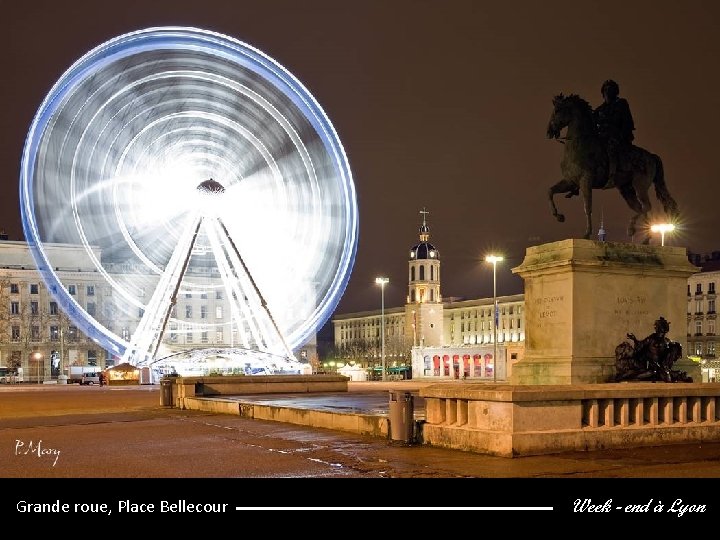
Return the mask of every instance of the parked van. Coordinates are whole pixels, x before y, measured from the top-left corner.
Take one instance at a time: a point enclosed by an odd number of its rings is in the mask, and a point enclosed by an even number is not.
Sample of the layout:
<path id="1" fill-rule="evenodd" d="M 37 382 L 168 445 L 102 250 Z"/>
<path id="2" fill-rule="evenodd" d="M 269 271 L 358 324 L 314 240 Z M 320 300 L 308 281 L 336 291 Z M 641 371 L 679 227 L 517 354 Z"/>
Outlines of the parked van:
<path id="1" fill-rule="evenodd" d="M 100 384 L 100 376 L 99 372 L 89 372 L 83 374 L 81 378 L 80 385 L 87 385 Z"/>
<path id="2" fill-rule="evenodd" d="M 98 377 L 97 376 L 101 368 L 94 366 L 70 366 L 68 374 L 68 383 L 88 384 L 83 382 L 83 377 L 86 375 Z M 99 380 L 93 381 L 97 384 L 99 384 Z"/>

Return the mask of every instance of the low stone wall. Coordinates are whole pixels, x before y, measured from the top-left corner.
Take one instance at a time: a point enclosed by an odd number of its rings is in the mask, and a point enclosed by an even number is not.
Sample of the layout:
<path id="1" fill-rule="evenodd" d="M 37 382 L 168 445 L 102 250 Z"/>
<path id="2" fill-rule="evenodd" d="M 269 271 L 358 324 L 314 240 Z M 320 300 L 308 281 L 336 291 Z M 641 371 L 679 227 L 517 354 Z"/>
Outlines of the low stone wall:
<path id="1" fill-rule="evenodd" d="M 205 396 L 239 395 L 252 394 L 283 393 L 327 392 L 340 392 L 347 391 L 349 378 L 341 375 L 255 375 L 251 376 L 217 376 L 195 377 L 172 377 L 172 406 L 183 409 L 188 408 L 184 399 Z M 161 405 L 167 405 L 164 401 L 163 391 L 161 394 Z"/>
<path id="2" fill-rule="evenodd" d="M 607 448 L 650 446 L 693 442 L 720 441 L 720 383 L 629 383 L 573 385 L 492 385 L 473 383 L 431 385 L 419 391 L 426 402 L 426 421 L 423 426 L 422 437 L 425 444 L 507 457 L 548 454 L 574 450 L 593 450 Z"/>
<path id="3" fill-rule="evenodd" d="M 197 397 L 195 398 L 185 398 L 183 402 L 183 408 L 190 410 L 197 410 L 222 414 L 231 414 L 250 419 L 265 420 L 354 433 L 364 435 L 387 438 L 389 431 L 389 421 L 386 416 L 382 416 L 358 413 L 350 413 L 323 411 L 304 408 L 285 407 L 269 404 L 244 402 L 233 399 L 214 398 L 210 399 Z"/>

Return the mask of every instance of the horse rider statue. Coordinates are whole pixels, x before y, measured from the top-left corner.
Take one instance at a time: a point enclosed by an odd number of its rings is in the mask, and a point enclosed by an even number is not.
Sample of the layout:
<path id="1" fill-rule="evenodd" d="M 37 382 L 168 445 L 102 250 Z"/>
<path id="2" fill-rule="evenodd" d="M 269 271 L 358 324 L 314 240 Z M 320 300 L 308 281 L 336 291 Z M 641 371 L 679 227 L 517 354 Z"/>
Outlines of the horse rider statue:
<path id="1" fill-rule="evenodd" d="M 594 117 L 599 136 L 607 151 L 608 161 L 608 179 L 607 188 L 614 187 L 618 164 L 628 153 L 634 139 L 635 126 L 629 105 L 626 99 L 619 97 L 620 90 L 618 83 L 613 80 L 606 80 L 601 87 L 601 92 L 604 102 L 594 110 Z"/>

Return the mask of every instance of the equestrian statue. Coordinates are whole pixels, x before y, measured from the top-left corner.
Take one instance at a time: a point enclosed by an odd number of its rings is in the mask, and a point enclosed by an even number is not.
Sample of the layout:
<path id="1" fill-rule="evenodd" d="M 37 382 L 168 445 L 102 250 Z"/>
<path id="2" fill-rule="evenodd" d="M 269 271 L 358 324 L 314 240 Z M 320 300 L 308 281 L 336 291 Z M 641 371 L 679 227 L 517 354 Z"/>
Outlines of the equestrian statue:
<path id="1" fill-rule="evenodd" d="M 642 223 L 646 235 L 642 241 L 643 245 L 650 242 L 650 213 L 652 208 L 649 193 L 650 186 L 654 186 L 656 196 L 662 205 L 666 217 L 673 223 L 679 215 L 678 205 L 666 187 L 661 157 L 633 144 L 635 127 L 627 101 L 619 96 L 619 86 L 615 81 L 607 80 L 601 87 L 604 102 L 594 111 L 589 103 L 576 94 L 558 95 L 553 99 L 553 110 L 547 129 L 547 137 L 564 143 L 564 153 L 561 164 L 562 178 L 548 190 L 548 196 L 552 213 L 560 223 L 565 220 L 564 215 L 558 212 L 553 195 L 565 193 L 566 198 L 582 195 L 586 220 L 585 239 L 590 239 L 592 232 L 592 190 L 616 188 L 633 212 L 626 232 L 632 238 L 637 231 L 638 219 Z M 565 137 L 559 136 L 566 127 Z"/>

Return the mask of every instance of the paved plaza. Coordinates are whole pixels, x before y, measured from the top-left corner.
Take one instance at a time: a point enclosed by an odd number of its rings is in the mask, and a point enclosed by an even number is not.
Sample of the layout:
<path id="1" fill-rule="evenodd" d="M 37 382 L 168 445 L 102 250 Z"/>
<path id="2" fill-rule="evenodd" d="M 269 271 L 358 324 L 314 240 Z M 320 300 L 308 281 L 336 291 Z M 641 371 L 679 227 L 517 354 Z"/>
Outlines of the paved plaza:
<path id="1" fill-rule="evenodd" d="M 105 387 L 69 385 L 4 385 L 0 387 L 0 457 L 5 478 L 59 477 L 80 478 L 143 477 L 240 477 L 509 478 L 720 478 L 720 443 L 576 452 L 545 456 L 529 456 L 509 459 L 423 445 L 404 446 L 390 443 L 386 439 L 235 416 L 162 407 L 159 386 Z M 350 383 L 347 394 L 315 394 L 246 396 L 242 399 L 291 402 L 300 407 L 346 410 L 362 408 L 386 415 L 389 389 L 417 392 L 423 383 L 410 381 L 390 383 Z M 31 444 L 41 443 L 45 449 L 59 451 L 59 457 L 21 453 Z M 422 400 L 418 400 L 417 414 L 422 414 Z M 19 440 L 26 446 L 17 448 Z"/>

